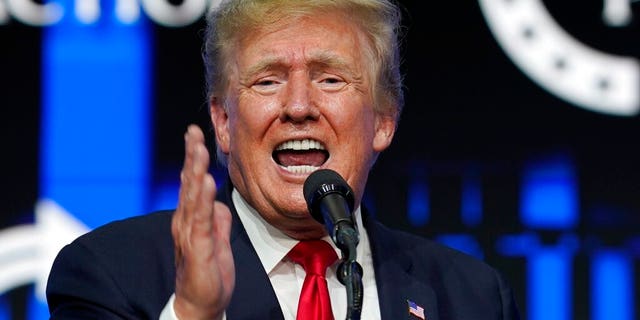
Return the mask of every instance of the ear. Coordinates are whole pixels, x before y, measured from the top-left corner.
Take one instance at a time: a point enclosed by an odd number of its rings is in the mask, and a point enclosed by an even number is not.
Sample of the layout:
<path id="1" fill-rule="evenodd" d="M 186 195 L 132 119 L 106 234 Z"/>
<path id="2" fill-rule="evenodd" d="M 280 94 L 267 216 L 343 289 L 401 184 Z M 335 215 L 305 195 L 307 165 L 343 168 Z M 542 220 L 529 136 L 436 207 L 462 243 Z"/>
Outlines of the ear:
<path id="1" fill-rule="evenodd" d="M 216 97 L 212 97 L 209 104 L 209 108 L 211 120 L 213 124 L 216 136 L 216 139 L 218 150 L 225 154 L 225 155 L 229 153 L 230 140 L 229 139 L 230 136 L 229 132 L 228 119 L 228 115 L 225 107 L 223 101 Z"/>
<path id="2" fill-rule="evenodd" d="M 384 115 L 380 114 L 376 115 L 375 130 L 375 134 L 373 142 L 373 150 L 379 153 L 383 151 L 391 144 L 393 137 L 395 133 L 397 123 L 395 117 L 390 115 Z"/>

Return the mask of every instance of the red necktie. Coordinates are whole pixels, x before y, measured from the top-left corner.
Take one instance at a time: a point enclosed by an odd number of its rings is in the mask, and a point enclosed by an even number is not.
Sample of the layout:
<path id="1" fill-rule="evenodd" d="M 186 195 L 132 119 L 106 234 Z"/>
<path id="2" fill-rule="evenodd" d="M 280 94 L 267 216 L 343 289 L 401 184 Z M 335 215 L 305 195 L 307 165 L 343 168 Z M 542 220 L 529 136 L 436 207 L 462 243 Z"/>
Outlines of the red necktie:
<path id="1" fill-rule="evenodd" d="M 327 242 L 320 240 L 313 240 L 311 241 L 301 241 L 290 251 L 288 255 L 291 260 L 300 265 L 305 269 L 306 274 L 300 296 L 296 320 L 334 320 L 325 276 L 327 267 L 334 263 L 338 258 L 332 246 Z"/>

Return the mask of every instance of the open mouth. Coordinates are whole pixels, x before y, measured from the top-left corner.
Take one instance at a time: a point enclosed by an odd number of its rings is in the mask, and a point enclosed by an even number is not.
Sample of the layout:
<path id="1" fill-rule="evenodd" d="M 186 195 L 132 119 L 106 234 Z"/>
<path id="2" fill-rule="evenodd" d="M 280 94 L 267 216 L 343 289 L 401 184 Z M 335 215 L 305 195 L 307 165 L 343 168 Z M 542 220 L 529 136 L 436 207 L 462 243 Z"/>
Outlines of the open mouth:
<path id="1" fill-rule="evenodd" d="M 316 170 L 324 164 L 330 156 L 321 142 L 310 139 L 304 139 L 302 140 L 293 140 L 287 141 L 277 146 L 272 155 L 273 158 L 276 163 L 288 171 L 294 173 L 310 173 Z"/>

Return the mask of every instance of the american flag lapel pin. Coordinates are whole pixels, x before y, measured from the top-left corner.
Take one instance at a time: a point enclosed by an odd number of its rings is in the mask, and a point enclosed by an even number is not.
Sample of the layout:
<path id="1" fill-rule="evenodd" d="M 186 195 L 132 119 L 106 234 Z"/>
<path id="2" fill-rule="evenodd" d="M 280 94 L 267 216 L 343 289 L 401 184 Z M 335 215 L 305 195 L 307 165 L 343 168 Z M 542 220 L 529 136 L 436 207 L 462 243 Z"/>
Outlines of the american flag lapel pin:
<path id="1" fill-rule="evenodd" d="M 424 308 L 418 305 L 413 301 L 409 300 L 407 300 L 408 306 L 408 310 L 409 314 L 414 316 L 418 318 L 419 319 L 426 320 L 424 313 Z"/>

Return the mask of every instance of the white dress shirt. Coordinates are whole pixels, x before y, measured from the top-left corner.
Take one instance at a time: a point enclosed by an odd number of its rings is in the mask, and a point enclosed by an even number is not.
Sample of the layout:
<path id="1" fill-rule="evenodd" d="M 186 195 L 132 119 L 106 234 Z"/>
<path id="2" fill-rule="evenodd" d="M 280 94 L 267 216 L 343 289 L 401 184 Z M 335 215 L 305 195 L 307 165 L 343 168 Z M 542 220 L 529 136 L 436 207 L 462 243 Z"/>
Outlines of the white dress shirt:
<path id="1" fill-rule="evenodd" d="M 286 320 L 295 320 L 297 311 L 299 297 L 305 277 L 305 270 L 285 256 L 299 241 L 289 237 L 279 230 L 269 224 L 260 216 L 256 210 L 249 206 L 235 188 L 232 193 L 232 200 L 241 221 L 258 256 L 270 280 L 283 313 Z M 357 249 L 357 260 L 363 269 L 363 305 L 361 319 L 381 319 L 373 265 L 368 237 L 362 223 L 361 211 L 359 206 L 354 213 L 360 239 Z M 346 291 L 344 286 L 339 281 L 335 273 L 340 261 L 328 268 L 326 276 L 333 311 L 335 319 L 345 319 L 347 308 Z M 162 312 L 159 320 L 177 320 L 173 307 L 175 295 L 172 295 Z M 331 244 L 340 258 L 342 254 L 328 236 L 323 239 Z"/>

